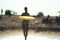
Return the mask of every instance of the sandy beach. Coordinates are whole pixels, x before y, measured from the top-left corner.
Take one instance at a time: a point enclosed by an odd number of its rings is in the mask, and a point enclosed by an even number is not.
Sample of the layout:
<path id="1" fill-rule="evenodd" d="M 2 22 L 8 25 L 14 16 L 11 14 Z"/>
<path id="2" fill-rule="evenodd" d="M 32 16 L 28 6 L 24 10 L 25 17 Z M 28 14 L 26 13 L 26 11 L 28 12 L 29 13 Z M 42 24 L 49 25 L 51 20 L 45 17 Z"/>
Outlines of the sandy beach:
<path id="1" fill-rule="evenodd" d="M 52 36 L 60 36 L 60 32 L 50 31 L 42 31 L 36 32 L 35 30 L 29 29 L 28 34 L 29 35 L 39 35 L 37 36 L 41 35 Z M 0 31 L 0 35 L 23 35 L 23 30 L 21 29 L 13 29 L 15 30 L 10 30 Z"/>
<path id="2" fill-rule="evenodd" d="M 40 40 L 52 40 L 53 37 L 53 40 L 57 40 L 55 39 L 60 40 L 60 32 L 47 31 L 42 31 L 36 32 L 35 30 L 29 29 L 28 34 L 27 40 L 37 40 L 38 38 L 38 40 L 42 39 Z M 0 39 L 3 40 L 20 40 L 20 39 L 24 40 L 24 37 L 22 29 L 13 29 L 15 30 L 10 30 L 0 31 Z M 36 38 L 36 39 L 35 39 L 35 38 Z"/>

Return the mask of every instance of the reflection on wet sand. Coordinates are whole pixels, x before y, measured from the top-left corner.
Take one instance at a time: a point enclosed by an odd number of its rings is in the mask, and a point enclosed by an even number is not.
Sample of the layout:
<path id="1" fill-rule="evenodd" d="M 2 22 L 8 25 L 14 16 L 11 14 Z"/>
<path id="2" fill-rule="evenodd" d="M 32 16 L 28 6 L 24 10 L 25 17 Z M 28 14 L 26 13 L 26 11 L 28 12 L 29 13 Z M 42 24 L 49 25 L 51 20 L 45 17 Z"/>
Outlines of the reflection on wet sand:
<path id="1" fill-rule="evenodd" d="M 31 29 L 30 29 L 28 33 L 28 35 L 27 40 L 38 40 L 36 39 L 41 40 L 59 40 L 60 38 L 60 32 L 47 31 L 41 31 L 37 32 Z M 24 37 L 22 29 L 18 29 L 20 30 L 10 30 L 0 31 L 0 37 L 1 35 L 0 39 L 3 40 L 20 40 L 20 39 L 24 40 Z"/>
<path id="2" fill-rule="evenodd" d="M 49 36 L 47 35 L 52 36 L 60 36 L 60 32 L 48 31 L 42 31 L 36 32 L 35 30 L 29 29 L 28 34 L 29 35 L 44 35 Z M 23 33 L 22 29 L 15 29 L 17 30 L 13 29 L 15 30 L 10 30 L 0 31 L 0 35 L 23 35 Z"/>

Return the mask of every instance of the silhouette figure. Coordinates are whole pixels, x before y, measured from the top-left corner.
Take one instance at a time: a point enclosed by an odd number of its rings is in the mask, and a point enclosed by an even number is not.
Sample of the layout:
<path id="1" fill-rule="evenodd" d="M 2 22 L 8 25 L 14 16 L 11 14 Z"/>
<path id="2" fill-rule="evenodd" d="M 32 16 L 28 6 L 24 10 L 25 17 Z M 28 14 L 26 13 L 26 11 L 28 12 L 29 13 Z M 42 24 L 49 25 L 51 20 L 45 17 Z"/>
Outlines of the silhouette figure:
<path id="1" fill-rule="evenodd" d="M 45 17 L 42 21 L 42 23 L 48 23 L 52 20 L 48 19 L 50 18 L 49 14 L 46 19 Z"/>
<path id="2" fill-rule="evenodd" d="M 3 13 L 3 9 L 1 7 L 1 16 Z"/>
<path id="3" fill-rule="evenodd" d="M 23 20 L 22 23 L 23 31 L 25 38 L 25 40 L 27 39 L 28 31 L 29 21 L 27 20 Z M 21 16 L 30 16 L 30 15 L 27 11 L 27 7 L 24 8 L 25 12 L 21 14 L 23 15 Z"/>

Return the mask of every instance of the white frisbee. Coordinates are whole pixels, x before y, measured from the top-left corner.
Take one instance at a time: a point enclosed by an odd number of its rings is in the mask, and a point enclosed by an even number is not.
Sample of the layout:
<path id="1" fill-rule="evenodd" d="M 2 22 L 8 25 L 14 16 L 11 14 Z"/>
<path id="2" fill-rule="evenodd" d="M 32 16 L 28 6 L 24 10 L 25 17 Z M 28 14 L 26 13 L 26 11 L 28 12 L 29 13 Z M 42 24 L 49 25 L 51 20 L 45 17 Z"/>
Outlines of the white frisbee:
<path id="1" fill-rule="evenodd" d="M 19 20 L 28 20 L 32 21 L 36 19 L 34 17 L 26 16 L 19 16 Z"/>

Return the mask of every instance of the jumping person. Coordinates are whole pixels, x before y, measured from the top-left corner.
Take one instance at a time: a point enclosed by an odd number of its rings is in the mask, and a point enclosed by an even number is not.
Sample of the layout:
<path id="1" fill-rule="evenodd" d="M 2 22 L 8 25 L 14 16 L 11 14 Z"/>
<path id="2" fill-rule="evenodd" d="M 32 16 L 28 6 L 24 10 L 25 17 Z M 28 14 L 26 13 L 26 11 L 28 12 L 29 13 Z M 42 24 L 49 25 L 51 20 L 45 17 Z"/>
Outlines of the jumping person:
<path id="1" fill-rule="evenodd" d="M 23 20 L 22 23 L 23 31 L 25 38 L 25 40 L 27 39 L 28 31 L 29 21 L 27 20 Z M 25 12 L 21 14 L 23 15 L 21 16 L 30 16 L 30 15 L 27 11 L 27 7 L 24 8 Z"/>

